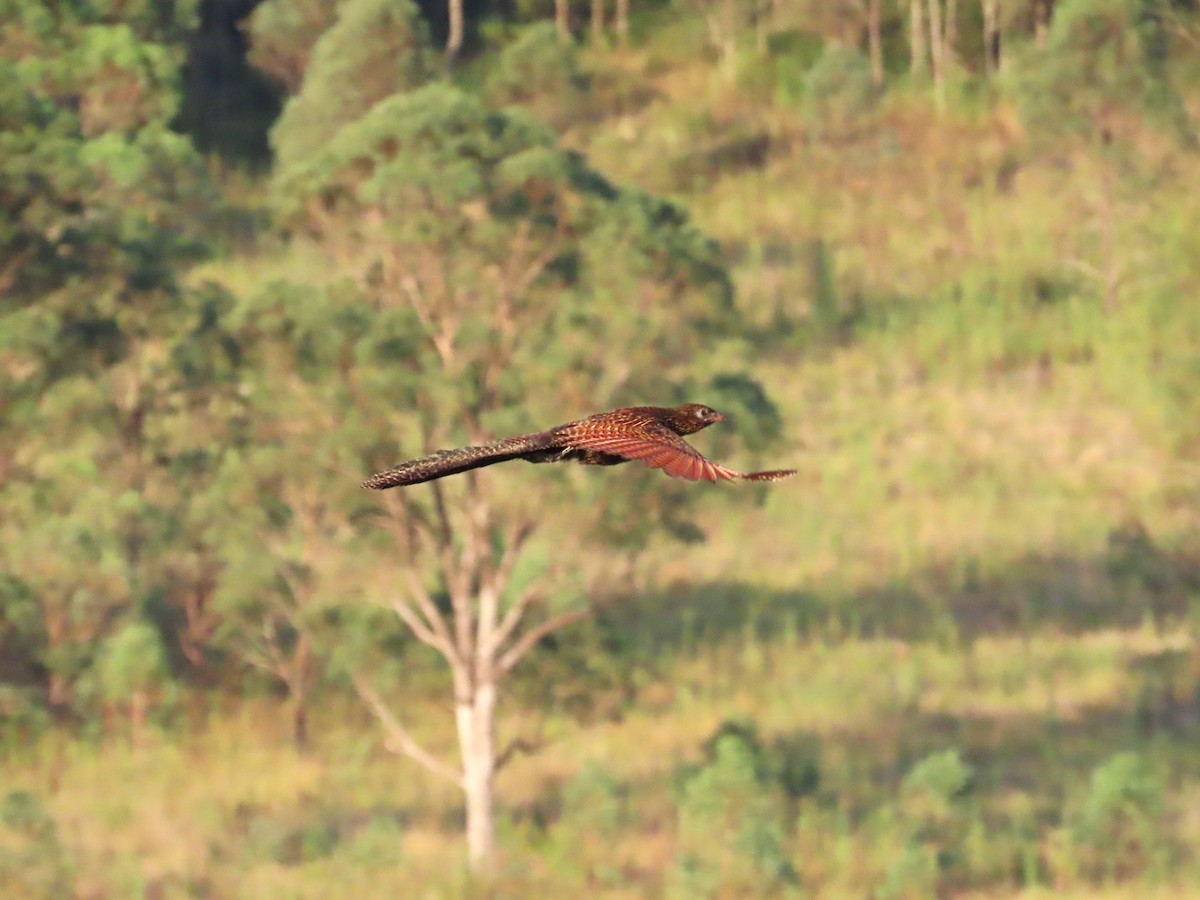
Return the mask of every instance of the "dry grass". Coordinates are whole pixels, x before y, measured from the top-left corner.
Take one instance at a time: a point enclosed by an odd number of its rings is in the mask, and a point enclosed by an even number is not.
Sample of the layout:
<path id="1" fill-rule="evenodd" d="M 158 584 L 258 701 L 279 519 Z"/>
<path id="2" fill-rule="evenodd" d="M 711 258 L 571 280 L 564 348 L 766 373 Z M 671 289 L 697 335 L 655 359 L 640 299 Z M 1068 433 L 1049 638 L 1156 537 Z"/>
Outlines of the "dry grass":
<path id="1" fill-rule="evenodd" d="M 657 696 L 670 698 L 652 711 L 635 704 L 620 721 L 583 724 L 552 718 L 548 727 L 559 737 L 537 756 L 518 760 L 500 781 L 500 802 L 508 816 L 503 883 L 525 892 L 535 884 L 559 896 L 580 890 L 579 875 L 598 865 L 620 872 L 603 896 L 652 896 L 672 863 L 676 822 L 669 784 L 678 767 L 698 762 L 703 741 L 726 719 L 757 721 L 764 739 L 809 734 L 821 749 L 821 799 L 806 807 L 788 843 L 796 867 L 820 896 L 862 895 L 887 861 L 874 849 L 873 810 L 885 808 L 910 760 L 941 746 L 959 746 L 978 773 L 977 801 L 987 817 L 1001 816 L 1019 795 L 1046 813 L 1055 794 L 1074 785 L 1111 745 L 1140 746 L 1178 774 L 1182 801 L 1200 792 L 1183 756 L 1140 742 L 1129 725 L 1131 703 L 1147 685 L 1140 661 L 1192 650 L 1190 634 L 1139 629 L 1064 636 L 982 638 L 963 648 L 884 640 L 806 641 L 789 638 L 712 645 L 676 662 Z M 424 772 L 381 751 L 373 728 L 355 709 L 325 708 L 314 753 L 302 756 L 290 748 L 277 709 L 248 701 L 235 714 L 218 713 L 185 734 L 161 736 L 136 749 L 114 739 L 94 746 L 49 737 L 5 766 L 9 785 L 44 797 L 74 855 L 81 896 L 126 896 L 155 886 L 173 896 L 187 889 L 214 896 L 342 897 L 351 886 L 360 896 L 460 896 L 472 890 L 459 874 L 458 797 Z M 553 810 L 562 787 L 588 765 L 599 765 L 628 788 L 630 819 L 620 831 L 579 846 L 557 847 L 555 822 L 538 826 L 536 810 Z M 308 860 L 280 856 L 287 829 L 324 825 L 340 829 L 332 848 Z M 401 822 L 393 838 L 371 841 L 370 811 L 384 812 Z M 1182 802 L 1176 835 L 1185 842 L 1200 840 L 1200 820 Z M 432 698 L 412 713 L 415 721 L 444 722 Z"/>

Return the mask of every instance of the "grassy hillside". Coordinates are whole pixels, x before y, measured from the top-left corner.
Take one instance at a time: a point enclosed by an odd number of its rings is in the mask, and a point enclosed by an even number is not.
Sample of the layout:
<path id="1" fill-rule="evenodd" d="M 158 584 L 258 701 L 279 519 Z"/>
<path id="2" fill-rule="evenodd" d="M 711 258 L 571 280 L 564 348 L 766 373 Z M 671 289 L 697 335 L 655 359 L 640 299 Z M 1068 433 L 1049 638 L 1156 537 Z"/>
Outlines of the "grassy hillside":
<path id="1" fill-rule="evenodd" d="M 612 177 L 679 198 L 722 244 L 737 281 L 739 311 L 760 330 L 757 372 L 782 410 L 788 438 L 766 463 L 797 465 L 801 474 L 744 511 L 708 506 L 706 544 L 653 546 L 630 579 L 627 599 L 528 660 L 502 710 L 501 732 L 536 737 L 538 752 L 517 758 L 499 779 L 503 858 L 496 880 L 474 884 L 462 872 L 460 795 L 384 749 L 375 721 L 349 695 L 328 687 L 314 712 L 312 752 L 297 754 L 275 698 L 188 693 L 142 743 L 50 733 L 24 743 L 15 724 L 5 769 L 7 790 L 29 792 L 28 808 L 1 810 L 0 879 L 29 896 L 50 896 L 70 876 L 80 897 L 962 896 L 1171 897 L 1200 895 L 1200 401 L 1200 193 L 1200 159 L 1147 129 L 1115 174 L 1089 153 L 1036 147 L 1008 102 L 966 98 L 939 117 L 921 91 L 893 90 L 849 129 L 818 139 L 800 104 L 760 72 L 729 76 L 683 51 L 688 25 L 645 47 L 586 56 L 599 115 L 567 125 L 566 140 Z M 455 752 L 443 674 L 431 657 L 414 656 L 395 700 L 418 736 L 437 752 Z M 299 251 L 260 246 L 232 251 L 189 275 L 247 290 L 309 264 Z"/>

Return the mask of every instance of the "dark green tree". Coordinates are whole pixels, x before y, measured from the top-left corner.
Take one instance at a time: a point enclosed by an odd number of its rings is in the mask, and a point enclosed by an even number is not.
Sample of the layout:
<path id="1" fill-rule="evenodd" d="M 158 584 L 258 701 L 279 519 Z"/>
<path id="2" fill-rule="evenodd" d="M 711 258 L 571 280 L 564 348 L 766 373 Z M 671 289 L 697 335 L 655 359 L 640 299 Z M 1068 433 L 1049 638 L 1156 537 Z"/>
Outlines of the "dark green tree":
<path id="1" fill-rule="evenodd" d="M 494 106 L 520 105 L 556 128 L 563 128 L 591 113 L 588 104 L 588 79 L 580 64 L 578 50 L 574 44 L 562 42 L 553 23 L 542 21 L 524 28 L 512 42 L 506 44 L 486 76 L 484 88 L 487 99 Z"/>
<path id="2" fill-rule="evenodd" d="M 207 528 L 204 539 L 219 549 L 222 566 L 217 577 L 211 610 L 217 620 L 221 646 L 281 685 L 288 693 L 294 742 L 301 748 L 309 742 L 308 707 L 313 694 L 323 681 L 338 629 L 355 612 L 350 602 L 364 593 L 364 580 L 376 574 L 361 564 L 369 549 L 362 546 L 360 519 L 365 497 L 356 477 L 370 446 L 382 438 L 386 415 L 384 397 L 371 404 L 357 378 L 372 371 L 369 357 L 374 341 L 370 311 L 353 291 L 279 283 L 243 301 L 239 310 L 240 344 L 246 347 L 244 387 L 248 397 L 246 430 L 241 443 L 222 455 L 218 473 L 200 499 Z"/>
<path id="3" fill-rule="evenodd" d="M 901 784 L 898 802 L 885 810 L 885 817 L 894 817 L 904 837 L 904 844 L 889 866 L 880 893 L 885 896 L 902 896 L 933 893 L 954 889 L 962 878 L 965 870 L 964 847 L 972 828 L 977 827 L 978 811 L 971 794 L 973 783 L 973 770 L 962 759 L 957 748 L 933 753 L 918 761 L 905 776 Z"/>
<path id="4" fill-rule="evenodd" d="M 27 897 L 69 896 L 75 892 L 75 863 L 59 832 L 58 824 L 37 797 L 25 791 L 13 790 L 0 799 L 0 874 L 9 896 Z"/>
<path id="5" fill-rule="evenodd" d="M 95 659 L 97 643 L 121 612 L 148 601 L 163 585 L 161 558 L 173 535 L 167 523 L 186 497 L 174 461 L 184 446 L 168 439 L 191 402 L 178 393 L 189 384 L 176 352 L 207 329 L 208 308 L 204 293 L 180 291 L 174 268 L 196 257 L 215 198 L 200 159 L 187 140 L 167 127 L 177 108 L 181 39 L 194 20 L 190 4 L 0 2 L 0 188 L 8 213 L 0 229 L 0 403 L 0 521 L 6 535 L 0 563 L 39 614 L 19 620 L 29 647 L 47 673 L 50 701 L 59 707 L 71 704 L 73 683 Z"/>
<path id="6" fill-rule="evenodd" d="M 170 669 L 160 633 L 152 624 L 143 620 L 133 620 L 111 634 L 102 644 L 97 667 L 98 685 L 102 698 L 111 711 L 127 719 L 133 741 L 138 744 L 143 740 L 150 714 L 155 706 L 169 702 L 173 693 Z"/>
<path id="7" fill-rule="evenodd" d="M 1126 148 L 1141 126 L 1143 116 L 1186 132 L 1186 116 L 1179 97 L 1171 83 L 1168 66 L 1170 41 L 1159 0 L 1063 0 L 1056 4 L 1045 40 L 1031 48 L 1014 68 L 1012 81 L 1025 121 L 1039 134 L 1076 138 L 1089 146 Z"/>
<path id="8" fill-rule="evenodd" d="M 711 760 L 684 784 L 678 806 L 679 829 L 677 866 L 672 880 L 671 895 L 682 897 L 711 896 L 744 890 L 778 892 L 797 877 L 784 850 L 784 798 L 778 784 L 772 782 L 763 764 L 762 751 L 752 733 L 730 730 L 716 736 L 711 746 Z"/>
<path id="9" fill-rule="evenodd" d="M 1136 872 L 1156 869 L 1166 871 L 1179 848 L 1165 826 L 1167 787 L 1162 775 L 1138 753 L 1122 751 L 1105 760 L 1093 770 L 1087 791 L 1067 816 L 1066 835 L 1073 846 L 1077 862 L 1087 876 L 1103 883 Z"/>
<path id="10" fill-rule="evenodd" d="M 344 0 L 266 0 L 257 6 L 245 23 L 244 30 L 250 45 L 248 56 L 249 62 L 282 85 L 289 94 L 296 94 L 301 87 L 315 44 L 337 19 L 338 11 Z"/>
<path id="11" fill-rule="evenodd" d="M 430 80 L 438 70 L 426 24 L 413 0 L 345 0 L 339 5 L 337 20 L 315 41 L 299 92 L 289 100 L 270 137 L 280 171 L 286 171 L 317 151 L 343 126 L 359 118 L 376 103 L 396 93 L 413 89 Z"/>

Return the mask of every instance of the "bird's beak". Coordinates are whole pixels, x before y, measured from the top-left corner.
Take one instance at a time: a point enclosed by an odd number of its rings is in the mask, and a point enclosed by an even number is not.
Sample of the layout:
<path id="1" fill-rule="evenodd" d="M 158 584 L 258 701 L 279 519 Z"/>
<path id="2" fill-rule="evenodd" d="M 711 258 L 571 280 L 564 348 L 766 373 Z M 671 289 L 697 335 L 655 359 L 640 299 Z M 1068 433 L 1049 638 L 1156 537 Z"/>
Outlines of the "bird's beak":
<path id="1" fill-rule="evenodd" d="M 716 423 L 724 422 L 726 418 L 724 414 L 714 411 L 714 415 L 713 422 Z"/>

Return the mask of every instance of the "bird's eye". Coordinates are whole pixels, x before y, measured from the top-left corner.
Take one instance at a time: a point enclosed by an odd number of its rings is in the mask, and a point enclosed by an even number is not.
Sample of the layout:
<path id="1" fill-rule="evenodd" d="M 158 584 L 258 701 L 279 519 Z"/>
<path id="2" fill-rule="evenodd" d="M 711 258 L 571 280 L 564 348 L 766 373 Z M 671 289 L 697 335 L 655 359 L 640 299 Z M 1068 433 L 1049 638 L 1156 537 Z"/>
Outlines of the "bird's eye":
<path id="1" fill-rule="evenodd" d="M 708 417 L 712 414 L 712 410 L 707 407 L 701 407 L 696 410 L 695 414 L 697 418 L 703 419 Z"/>

